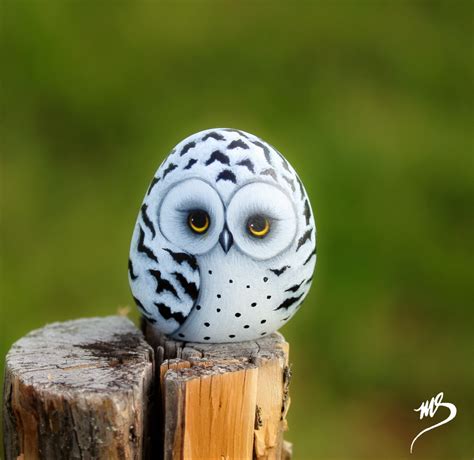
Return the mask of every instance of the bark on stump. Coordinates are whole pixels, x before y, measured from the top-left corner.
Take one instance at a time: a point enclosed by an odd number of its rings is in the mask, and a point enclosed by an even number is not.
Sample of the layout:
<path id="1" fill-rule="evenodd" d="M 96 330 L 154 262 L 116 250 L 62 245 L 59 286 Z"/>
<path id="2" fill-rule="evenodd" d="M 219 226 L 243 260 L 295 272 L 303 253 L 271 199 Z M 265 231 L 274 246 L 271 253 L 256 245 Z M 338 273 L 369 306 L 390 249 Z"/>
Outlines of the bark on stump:
<path id="1" fill-rule="evenodd" d="M 4 389 L 4 439 L 5 459 L 11 459 L 142 459 L 146 453 L 147 401 L 153 378 L 153 352 L 131 321 L 123 317 L 109 317 L 86 319 L 52 324 L 32 332 L 14 344 L 7 356 Z"/>

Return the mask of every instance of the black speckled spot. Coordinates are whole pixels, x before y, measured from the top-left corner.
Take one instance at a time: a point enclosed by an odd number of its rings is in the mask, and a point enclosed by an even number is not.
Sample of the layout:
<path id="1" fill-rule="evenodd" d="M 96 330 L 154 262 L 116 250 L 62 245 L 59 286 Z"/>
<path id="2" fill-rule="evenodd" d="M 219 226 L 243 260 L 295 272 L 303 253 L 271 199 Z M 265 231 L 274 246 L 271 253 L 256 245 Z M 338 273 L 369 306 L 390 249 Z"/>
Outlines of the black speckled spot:
<path id="1" fill-rule="evenodd" d="M 219 313 L 221 310 L 222 309 L 218 308 L 215 310 Z"/>
<path id="2" fill-rule="evenodd" d="M 267 297 L 267 299 L 271 299 L 272 296 L 271 295 L 267 295 L 266 299 Z"/>
<path id="3" fill-rule="evenodd" d="M 263 280 L 265 283 L 268 281 L 268 277 L 264 277 Z"/>
<path id="4" fill-rule="evenodd" d="M 178 337 L 183 337 L 184 339 L 185 335 L 181 333 L 177 334 L 180 336 Z"/>
<path id="5" fill-rule="evenodd" d="M 247 329 L 251 326 L 247 325 L 242 326 L 245 328 L 243 329 Z"/>
<path id="6" fill-rule="evenodd" d="M 261 320 L 260 324 L 261 323 L 262 324 L 266 323 L 266 321 L 265 319 Z"/>
<path id="7" fill-rule="evenodd" d="M 235 313 L 235 317 L 240 317 L 241 315 L 241 313 Z"/>
<path id="8" fill-rule="evenodd" d="M 204 324 L 205 327 L 209 327 L 210 325 L 210 323 L 206 322 Z"/>
<path id="9" fill-rule="evenodd" d="M 200 310 L 201 308 L 200 304 L 199 306 L 198 304 L 196 307 L 196 310 Z"/>
<path id="10" fill-rule="evenodd" d="M 210 270 L 208 271 L 209 275 L 212 275 L 213 271 L 212 273 L 212 270 Z"/>
<path id="11" fill-rule="evenodd" d="M 246 288 L 249 289 L 250 287 L 250 285 L 247 285 Z"/>
<path id="12" fill-rule="evenodd" d="M 221 294 L 217 294 L 217 298 L 221 298 Z"/>
<path id="13" fill-rule="evenodd" d="M 235 338 L 235 335 L 234 334 L 230 334 L 229 337 L 230 338 Z"/>
<path id="14" fill-rule="evenodd" d="M 256 307 L 257 305 L 256 301 L 255 303 L 254 301 L 251 305 L 251 307 Z"/>
<path id="15" fill-rule="evenodd" d="M 233 281 L 232 279 L 231 279 L 229 279 L 229 283 L 231 283 L 232 285 Z"/>
<path id="16" fill-rule="evenodd" d="M 210 338 L 211 337 L 208 336 L 204 337 L 204 340 L 210 340 Z"/>
<path id="17" fill-rule="evenodd" d="M 260 335 L 262 336 L 267 334 L 267 332 L 262 332 Z"/>

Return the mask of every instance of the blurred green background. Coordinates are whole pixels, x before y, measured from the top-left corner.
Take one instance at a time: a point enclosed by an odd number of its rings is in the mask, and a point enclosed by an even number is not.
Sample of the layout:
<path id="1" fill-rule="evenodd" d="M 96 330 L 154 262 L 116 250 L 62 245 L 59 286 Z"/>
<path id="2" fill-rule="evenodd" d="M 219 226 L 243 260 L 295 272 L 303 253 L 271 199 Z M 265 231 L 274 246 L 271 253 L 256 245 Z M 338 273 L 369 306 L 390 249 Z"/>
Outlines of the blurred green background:
<path id="1" fill-rule="evenodd" d="M 287 438 L 294 443 L 295 459 L 370 459 L 409 458 L 409 446 L 416 433 L 434 422 L 430 419 L 419 420 L 413 409 L 440 391 L 459 408 L 456 420 L 418 439 L 412 458 L 471 458 L 474 454 L 474 285 L 472 264 L 474 219 L 473 114 L 473 2 L 344 1 L 283 4 L 266 2 L 180 2 L 176 4 L 147 1 L 57 2 L 4 0 L 1 5 L 2 28 L 1 223 L 2 266 L 1 275 L 0 351 L 1 359 L 15 340 L 45 323 L 87 316 L 114 314 L 120 306 L 131 305 L 126 266 L 129 242 L 139 205 L 154 171 L 176 142 L 195 131 L 218 126 L 235 127 L 257 134 L 280 149 L 298 170 L 310 194 L 318 228 L 318 260 L 314 285 L 303 309 L 282 331 L 291 343 L 294 376 Z M 434 420 L 439 421 L 447 415 L 441 408 Z"/>

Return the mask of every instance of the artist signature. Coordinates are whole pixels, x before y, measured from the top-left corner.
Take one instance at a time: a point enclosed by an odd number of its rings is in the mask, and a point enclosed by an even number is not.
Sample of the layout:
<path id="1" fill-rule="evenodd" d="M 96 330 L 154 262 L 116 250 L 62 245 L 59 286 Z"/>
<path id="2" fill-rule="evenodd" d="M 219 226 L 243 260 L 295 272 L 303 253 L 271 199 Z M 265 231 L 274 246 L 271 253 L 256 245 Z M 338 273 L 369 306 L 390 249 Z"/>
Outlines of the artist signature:
<path id="1" fill-rule="evenodd" d="M 444 395 L 442 391 L 428 401 L 422 402 L 419 408 L 413 410 L 416 412 L 420 412 L 420 420 L 427 416 L 433 418 L 437 411 L 439 407 L 446 407 L 450 412 L 448 416 L 444 420 L 425 429 L 418 433 L 413 440 L 410 447 L 410 453 L 414 452 L 413 451 L 413 447 L 415 442 L 420 436 L 429 431 L 448 423 L 449 422 L 454 419 L 457 413 L 457 409 L 455 405 L 447 402 L 443 402 Z"/>

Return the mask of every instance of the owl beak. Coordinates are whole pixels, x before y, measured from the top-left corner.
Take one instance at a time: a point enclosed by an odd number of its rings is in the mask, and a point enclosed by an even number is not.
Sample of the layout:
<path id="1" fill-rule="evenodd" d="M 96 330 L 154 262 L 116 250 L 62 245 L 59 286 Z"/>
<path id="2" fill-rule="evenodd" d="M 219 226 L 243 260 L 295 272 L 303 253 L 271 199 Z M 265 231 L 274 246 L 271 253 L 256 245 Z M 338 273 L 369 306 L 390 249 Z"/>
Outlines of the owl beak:
<path id="1" fill-rule="evenodd" d="M 233 237 L 229 230 L 228 229 L 226 225 L 219 236 L 219 242 L 225 253 L 229 253 L 228 252 L 233 244 Z"/>

